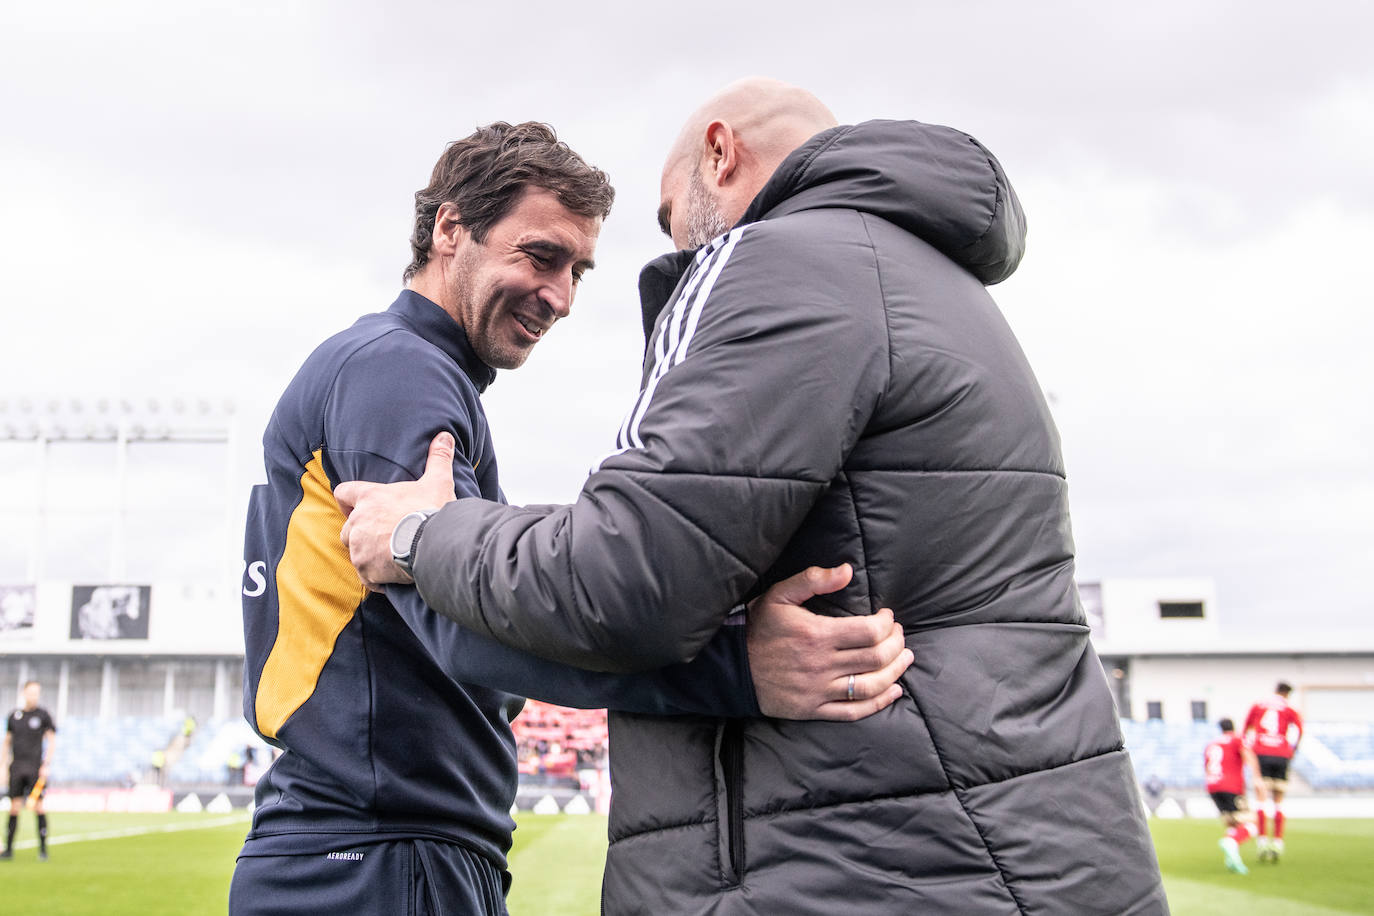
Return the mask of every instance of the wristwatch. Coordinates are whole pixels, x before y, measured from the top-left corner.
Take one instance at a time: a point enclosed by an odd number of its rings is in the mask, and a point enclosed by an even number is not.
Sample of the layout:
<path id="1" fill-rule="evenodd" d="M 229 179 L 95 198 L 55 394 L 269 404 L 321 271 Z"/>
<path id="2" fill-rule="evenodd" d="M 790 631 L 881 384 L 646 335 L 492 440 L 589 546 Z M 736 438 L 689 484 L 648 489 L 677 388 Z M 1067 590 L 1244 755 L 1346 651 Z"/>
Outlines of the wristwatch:
<path id="1" fill-rule="evenodd" d="M 391 553 L 395 564 L 408 575 L 413 575 L 412 565 L 414 557 L 414 552 L 424 525 L 429 518 L 439 511 L 436 507 L 412 512 L 402 517 L 393 531 L 390 542 Z"/>

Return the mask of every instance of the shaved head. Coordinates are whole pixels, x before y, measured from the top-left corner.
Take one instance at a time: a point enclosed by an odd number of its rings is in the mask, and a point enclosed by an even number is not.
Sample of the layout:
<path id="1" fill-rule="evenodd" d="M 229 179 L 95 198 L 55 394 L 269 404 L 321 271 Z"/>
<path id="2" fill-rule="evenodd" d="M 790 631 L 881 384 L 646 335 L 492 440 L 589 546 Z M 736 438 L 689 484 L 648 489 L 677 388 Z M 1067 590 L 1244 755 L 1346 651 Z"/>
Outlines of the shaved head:
<path id="1" fill-rule="evenodd" d="M 751 77 L 730 84 L 706 101 L 688 118 L 668 157 L 668 166 L 685 157 L 700 154 L 700 142 L 710 122 L 717 120 L 729 122 L 736 135 L 758 155 L 770 154 L 775 159 L 774 168 L 789 153 L 816 133 L 838 123 L 831 111 L 813 94 L 801 88 L 769 78 Z"/>
<path id="2" fill-rule="evenodd" d="M 681 247 L 697 247 L 706 241 L 687 229 L 689 225 L 698 230 L 733 225 L 786 156 L 817 133 L 838 123 L 832 112 L 811 92 L 773 79 L 752 77 L 730 84 L 707 100 L 688 118 L 666 159 L 661 182 L 660 227 Z"/>

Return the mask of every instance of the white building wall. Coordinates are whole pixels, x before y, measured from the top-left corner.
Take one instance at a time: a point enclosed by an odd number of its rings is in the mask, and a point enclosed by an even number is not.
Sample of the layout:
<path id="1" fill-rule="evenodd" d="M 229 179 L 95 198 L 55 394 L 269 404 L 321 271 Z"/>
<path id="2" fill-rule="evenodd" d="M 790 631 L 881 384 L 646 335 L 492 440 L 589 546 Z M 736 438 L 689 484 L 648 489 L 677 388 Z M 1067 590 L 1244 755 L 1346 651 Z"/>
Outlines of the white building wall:
<path id="1" fill-rule="evenodd" d="M 39 582 L 36 590 L 37 606 L 32 627 L 8 634 L 0 649 L 11 654 L 53 654 L 214 656 L 241 655 L 244 649 L 239 590 L 217 584 L 155 581 L 151 583 L 147 639 L 72 639 L 73 582 L 49 580 Z"/>
<path id="2" fill-rule="evenodd" d="M 1094 632 L 1094 643 L 1100 655 L 1134 654 L 1143 651 L 1202 651 L 1215 647 L 1220 639 L 1220 614 L 1214 581 L 1204 578 L 1178 578 L 1174 579 L 1107 579 L 1100 582 L 1103 617 L 1101 632 Z M 1160 602 L 1200 602 L 1204 608 L 1204 616 L 1199 618 L 1160 618 Z"/>
<path id="3" fill-rule="evenodd" d="M 1251 704 L 1272 693 L 1277 682 L 1283 679 L 1294 686 L 1290 701 L 1305 717 L 1314 721 L 1368 721 L 1374 718 L 1374 653 L 1344 656 L 1302 655 L 1242 656 L 1137 656 L 1130 660 L 1132 718 L 1145 719 L 1148 701 L 1160 701 L 1165 722 L 1190 722 L 1192 701 L 1201 700 L 1207 703 L 1207 719 L 1212 722 L 1229 715 L 1240 729 Z"/>

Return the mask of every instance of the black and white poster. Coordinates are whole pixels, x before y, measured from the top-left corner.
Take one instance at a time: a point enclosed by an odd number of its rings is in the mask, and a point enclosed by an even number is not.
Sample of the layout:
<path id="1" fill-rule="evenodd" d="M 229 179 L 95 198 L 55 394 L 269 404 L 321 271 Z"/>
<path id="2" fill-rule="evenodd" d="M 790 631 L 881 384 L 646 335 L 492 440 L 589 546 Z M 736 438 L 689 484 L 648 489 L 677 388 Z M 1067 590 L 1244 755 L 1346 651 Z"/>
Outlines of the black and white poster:
<path id="1" fill-rule="evenodd" d="M 147 639 L 149 630 L 150 586 L 142 585 L 73 586 L 70 639 Z"/>
<path id="2" fill-rule="evenodd" d="M 36 604 L 36 588 L 30 584 L 19 586 L 0 586 L 0 640 L 21 640 L 33 638 Z"/>

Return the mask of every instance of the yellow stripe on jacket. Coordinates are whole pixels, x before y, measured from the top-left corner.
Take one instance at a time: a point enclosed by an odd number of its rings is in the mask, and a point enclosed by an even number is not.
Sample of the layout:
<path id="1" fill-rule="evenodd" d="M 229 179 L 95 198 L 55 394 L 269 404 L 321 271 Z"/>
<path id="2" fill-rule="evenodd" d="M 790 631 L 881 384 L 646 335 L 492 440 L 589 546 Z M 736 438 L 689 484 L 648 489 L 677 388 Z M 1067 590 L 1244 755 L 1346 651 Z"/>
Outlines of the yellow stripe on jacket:
<path id="1" fill-rule="evenodd" d="M 348 552 L 338 536 L 346 518 L 333 497 L 328 478 L 323 469 L 320 449 L 315 451 L 301 478 L 302 498 L 289 520 L 284 552 L 276 570 L 278 609 L 278 633 L 259 678 L 254 707 L 258 727 L 262 735 L 273 738 L 291 715 L 305 703 L 314 692 L 323 668 L 331 655 L 337 639 L 367 594 L 350 562 Z"/>

